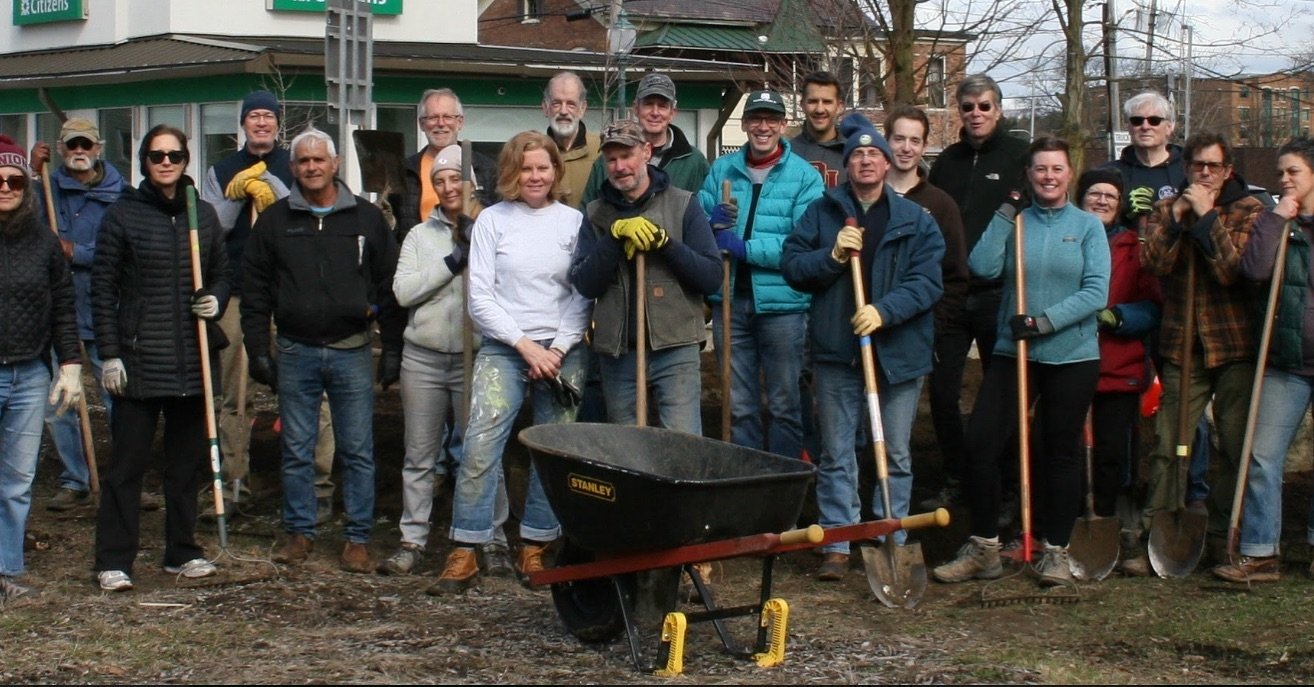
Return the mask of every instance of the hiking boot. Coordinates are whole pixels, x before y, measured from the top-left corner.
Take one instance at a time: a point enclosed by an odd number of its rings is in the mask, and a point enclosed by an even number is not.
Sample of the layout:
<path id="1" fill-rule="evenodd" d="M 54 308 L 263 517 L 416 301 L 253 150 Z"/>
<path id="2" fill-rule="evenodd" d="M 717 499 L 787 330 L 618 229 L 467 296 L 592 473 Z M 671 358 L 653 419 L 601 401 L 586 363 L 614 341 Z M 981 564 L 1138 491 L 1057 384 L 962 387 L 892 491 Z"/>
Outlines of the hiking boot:
<path id="1" fill-rule="evenodd" d="M 477 578 L 479 569 L 474 547 L 458 546 L 452 550 L 447 559 L 444 569 L 437 581 L 425 590 L 426 594 L 435 596 L 460 593 L 466 590 Z"/>
<path id="2" fill-rule="evenodd" d="M 417 546 L 403 543 L 399 549 L 391 556 L 383 561 L 378 567 L 378 573 L 386 575 L 407 575 L 423 560 L 423 550 Z"/>
<path id="3" fill-rule="evenodd" d="M 1214 576 L 1229 582 L 1239 583 L 1256 582 L 1277 582 L 1280 578 L 1280 560 L 1278 556 L 1260 557 L 1242 556 L 1239 561 L 1216 566 L 1211 571 Z"/>
<path id="4" fill-rule="evenodd" d="M 92 498 L 89 492 L 60 487 L 53 497 L 46 503 L 46 509 L 55 512 L 61 512 L 92 504 Z"/>
<path id="5" fill-rule="evenodd" d="M 1071 567 L 1069 552 L 1067 547 L 1054 546 L 1046 545 L 1040 564 L 1037 569 L 1040 576 L 1040 586 L 1047 587 L 1075 584 L 1075 580 Z"/>
<path id="6" fill-rule="evenodd" d="M 203 558 L 196 558 L 186 562 L 179 566 L 164 565 L 163 569 L 165 573 L 182 576 L 189 579 L 195 579 L 207 577 L 217 574 L 217 568 L 209 561 Z"/>
<path id="7" fill-rule="evenodd" d="M 0 601 L 12 601 L 28 595 L 33 594 L 34 590 L 30 587 L 18 583 L 13 577 L 5 575 L 0 575 Z"/>
<path id="8" fill-rule="evenodd" d="M 529 578 L 531 573 L 542 571 L 544 568 L 542 560 L 551 542 L 539 543 L 524 540 L 515 567 L 518 576 L 525 585 L 532 587 Z"/>
<path id="9" fill-rule="evenodd" d="M 128 591 L 133 588 L 133 584 L 127 572 L 119 570 L 105 570 L 97 573 L 97 580 L 101 590 L 109 592 L 117 592 Z"/>
<path id="10" fill-rule="evenodd" d="M 347 542 L 344 547 L 340 557 L 340 569 L 347 572 L 366 574 L 372 574 L 379 566 L 369 553 L 365 543 Z"/>
<path id="11" fill-rule="evenodd" d="M 1003 572 L 1000 556 L 1000 545 L 997 539 L 993 542 L 977 536 L 970 536 L 968 542 L 961 547 L 953 561 L 936 567 L 933 571 L 933 575 L 939 582 L 950 583 L 962 582 L 971 579 L 994 579 L 1000 577 Z"/>
<path id="12" fill-rule="evenodd" d="M 505 544 L 498 542 L 493 542 L 479 546 L 479 553 L 482 557 L 482 570 L 488 575 L 494 577 L 509 577 L 515 574 L 515 569 L 511 561 L 508 548 Z"/>
<path id="13" fill-rule="evenodd" d="M 140 504 L 140 510 L 144 512 L 149 511 L 156 511 L 163 507 L 163 501 L 160 496 L 151 492 L 143 491 L 141 495 Z"/>
<path id="14" fill-rule="evenodd" d="M 333 516 L 333 505 L 331 497 L 319 497 L 316 501 L 316 518 L 315 522 L 317 526 L 322 526 L 329 522 Z"/>
<path id="15" fill-rule="evenodd" d="M 306 560 L 313 549 L 314 540 L 303 534 L 295 533 L 290 535 L 283 545 L 273 556 L 274 562 L 291 565 L 302 563 Z"/>
<path id="16" fill-rule="evenodd" d="M 842 552 L 831 552 L 825 554 L 817 573 L 816 578 L 821 581 L 841 581 L 848 571 L 850 557 L 848 553 Z"/>

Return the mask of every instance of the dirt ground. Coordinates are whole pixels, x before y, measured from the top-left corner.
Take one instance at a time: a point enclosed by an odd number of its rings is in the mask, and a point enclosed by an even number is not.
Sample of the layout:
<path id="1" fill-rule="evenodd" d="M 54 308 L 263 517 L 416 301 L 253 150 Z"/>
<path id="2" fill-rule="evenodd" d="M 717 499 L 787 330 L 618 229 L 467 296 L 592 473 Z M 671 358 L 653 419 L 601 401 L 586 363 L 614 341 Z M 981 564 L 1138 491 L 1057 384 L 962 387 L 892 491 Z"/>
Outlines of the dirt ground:
<path id="1" fill-rule="evenodd" d="M 547 590 L 526 590 L 513 580 L 487 578 L 462 597 L 431 597 L 424 595 L 448 551 L 443 535 L 450 517 L 450 486 L 435 499 L 435 540 L 419 574 L 403 577 L 348 574 L 335 567 L 342 540 L 339 518 L 321 531 L 309 563 L 291 569 L 268 561 L 280 533 L 277 441 L 273 398 L 259 397 L 252 450 L 255 499 L 229 528 L 230 548 L 221 553 L 214 525 L 202 525 L 199 535 L 222 574 L 199 583 L 178 580 L 160 570 L 163 513 L 146 513 L 133 593 L 108 595 L 97 591 L 90 572 L 94 511 L 90 508 L 56 515 L 43 509 L 54 488 L 59 465 L 48 449 L 41 462 L 29 530 L 34 535 L 27 579 L 42 591 L 32 599 L 0 606 L 0 683 L 533 683 L 638 684 L 664 681 L 634 668 L 624 638 L 602 644 L 582 644 L 562 624 Z M 996 584 L 931 585 L 915 610 L 888 610 L 875 601 L 857 555 L 850 575 L 838 584 L 813 579 L 819 559 L 807 550 L 783 555 L 774 564 L 771 594 L 789 602 L 786 662 L 769 670 L 726 652 L 708 624 L 691 624 L 685 646 L 685 679 L 704 683 L 777 684 L 942 683 L 1310 683 L 1314 678 L 1314 587 L 1307 573 L 1312 553 L 1303 542 L 1312 481 L 1309 471 L 1288 475 L 1283 581 L 1247 590 L 1217 583 L 1202 568 L 1184 581 L 1111 577 L 1080 587 L 1080 601 L 1065 604 L 1023 603 L 983 608 L 979 599 L 1034 592 L 1034 583 L 1021 576 Z M 379 394 L 375 422 L 378 495 L 373 554 L 384 557 L 397 547 L 403 426 L 396 388 Z M 736 558 L 715 565 L 713 584 L 721 604 L 755 604 L 763 570 L 757 558 Z M 924 399 L 913 441 L 917 477 L 914 503 L 939 489 L 939 459 Z M 931 566 L 949 558 L 965 536 L 965 513 L 956 508 L 949 528 L 915 532 Z M 514 444 L 506 455 L 513 494 L 522 490 L 527 456 Z M 720 429 L 715 375 L 704 388 L 707 435 Z M 751 647 L 757 630 L 744 618 L 726 621 L 735 647 Z M 657 621 L 643 618 L 641 649 L 649 660 L 656 648 Z M 109 451 L 102 410 L 92 410 L 102 464 Z M 147 486 L 158 491 L 158 474 L 150 474 Z M 705 369 L 716 370 L 709 353 Z"/>

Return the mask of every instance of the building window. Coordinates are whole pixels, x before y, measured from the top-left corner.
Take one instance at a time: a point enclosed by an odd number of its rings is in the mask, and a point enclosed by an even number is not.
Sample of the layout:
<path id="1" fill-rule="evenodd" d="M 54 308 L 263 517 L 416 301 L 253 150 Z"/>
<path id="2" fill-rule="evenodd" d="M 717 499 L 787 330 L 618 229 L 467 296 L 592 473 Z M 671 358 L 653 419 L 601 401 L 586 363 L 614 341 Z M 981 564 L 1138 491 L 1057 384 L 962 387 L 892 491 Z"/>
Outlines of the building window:
<path id="1" fill-rule="evenodd" d="M 945 74 L 945 58 L 941 55 L 933 55 L 927 60 L 926 82 L 926 99 L 927 107 L 941 109 L 946 107 Z"/>
<path id="2" fill-rule="evenodd" d="M 17 143 L 21 147 L 25 149 L 29 147 L 27 140 L 27 115 L 23 114 L 6 114 L 0 116 L 0 130 L 11 136 Z"/>
<path id="3" fill-rule="evenodd" d="M 1247 107 L 1240 107 L 1238 110 L 1239 119 L 1243 122 L 1247 122 L 1250 120 L 1251 112 L 1251 108 Z"/>
<path id="4" fill-rule="evenodd" d="M 544 14 L 546 0 L 521 0 L 522 16 L 522 22 L 539 22 Z"/>
<path id="5" fill-rule="evenodd" d="M 1240 98 L 1248 98 L 1250 94 L 1250 89 L 1246 86 L 1243 85 L 1239 87 L 1238 96 Z"/>
<path id="6" fill-rule="evenodd" d="M 140 171 L 134 164 L 135 154 L 133 143 L 133 109 L 125 107 L 100 109 L 98 113 L 98 124 L 103 142 L 101 158 L 114 166 L 126 179 L 137 178 L 133 176 Z"/>
<path id="7" fill-rule="evenodd" d="M 882 61 L 876 57 L 844 57 L 839 60 L 838 78 L 842 86 L 846 88 L 850 94 L 848 106 L 856 108 L 876 108 L 881 106 L 881 96 L 880 81 L 882 77 Z"/>
<path id="8" fill-rule="evenodd" d="M 1302 108 L 1300 117 L 1302 122 L 1306 122 L 1310 121 L 1310 108 Z"/>
<path id="9" fill-rule="evenodd" d="M 200 140 L 199 151 L 200 157 L 198 169 L 206 169 L 237 149 L 243 144 L 239 135 L 239 109 L 236 103 L 222 103 L 204 104 L 200 106 Z"/>

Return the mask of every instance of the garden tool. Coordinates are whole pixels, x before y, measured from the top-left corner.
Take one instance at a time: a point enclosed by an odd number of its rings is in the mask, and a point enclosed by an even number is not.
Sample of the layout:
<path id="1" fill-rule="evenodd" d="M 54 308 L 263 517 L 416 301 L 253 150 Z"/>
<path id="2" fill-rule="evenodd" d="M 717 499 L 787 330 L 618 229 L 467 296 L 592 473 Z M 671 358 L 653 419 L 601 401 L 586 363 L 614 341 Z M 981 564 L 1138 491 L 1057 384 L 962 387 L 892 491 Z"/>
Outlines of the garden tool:
<path id="1" fill-rule="evenodd" d="M 212 474 L 212 488 L 220 549 L 225 552 L 228 548 L 227 535 L 227 519 L 222 491 L 222 480 L 219 443 L 215 418 L 209 342 L 206 321 L 197 317 L 196 324 L 201 366 L 206 425 Z M 193 291 L 204 289 L 197 215 L 197 194 L 195 186 L 187 186 L 185 190 L 189 232 L 190 252 Z"/>
<path id="2" fill-rule="evenodd" d="M 1086 513 L 1074 523 L 1069 545 L 1071 568 L 1075 577 L 1080 580 L 1099 581 L 1108 575 L 1117 564 L 1120 542 L 1120 521 L 1115 517 L 1097 516 L 1094 507 L 1093 478 L 1093 437 L 1091 413 L 1089 409 L 1084 423 L 1083 440 L 1087 489 L 1085 501 Z"/>
<path id="3" fill-rule="evenodd" d="M 728 252 L 722 250 L 722 272 L 721 301 L 722 335 L 720 344 L 721 352 L 721 407 L 722 441 L 731 442 L 732 428 L 731 383 L 732 374 L 731 363 L 731 315 L 732 311 L 731 294 L 731 259 Z M 730 203 L 732 199 L 730 179 L 725 179 L 722 184 L 722 203 Z"/>

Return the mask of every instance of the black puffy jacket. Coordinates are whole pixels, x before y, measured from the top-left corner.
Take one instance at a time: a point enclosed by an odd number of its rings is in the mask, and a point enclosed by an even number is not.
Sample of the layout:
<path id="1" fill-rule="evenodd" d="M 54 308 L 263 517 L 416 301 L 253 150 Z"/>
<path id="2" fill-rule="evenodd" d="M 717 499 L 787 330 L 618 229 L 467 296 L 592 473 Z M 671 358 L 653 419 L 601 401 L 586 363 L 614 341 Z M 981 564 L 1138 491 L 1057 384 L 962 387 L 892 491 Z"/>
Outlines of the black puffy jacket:
<path id="1" fill-rule="evenodd" d="M 188 219 L 181 195 L 192 180 L 184 176 L 178 187 L 178 200 L 171 201 L 161 197 L 147 180 L 136 189 L 128 189 L 106 214 L 99 236 L 92 277 L 92 304 L 97 347 L 102 359 L 120 358 L 126 368 L 128 397 L 137 398 L 188 396 L 203 393 L 196 319 L 189 310 L 193 287 Z M 219 299 L 221 314 L 229 296 L 229 265 L 217 214 L 207 202 L 197 200 L 200 261 L 204 286 Z"/>
<path id="2" fill-rule="evenodd" d="M 30 213 L 25 217 L 12 219 L 26 226 L 11 234 L 0 231 L 0 323 L 0 364 L 9 364 L 47 358 L 53 342 L 61 362 L 75 363 L 80 361 L 72 280 L 65 259 L 55 235 L 42 227 Z"/>

